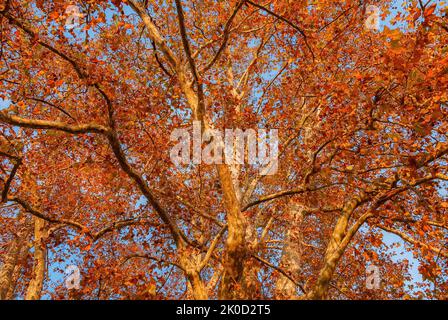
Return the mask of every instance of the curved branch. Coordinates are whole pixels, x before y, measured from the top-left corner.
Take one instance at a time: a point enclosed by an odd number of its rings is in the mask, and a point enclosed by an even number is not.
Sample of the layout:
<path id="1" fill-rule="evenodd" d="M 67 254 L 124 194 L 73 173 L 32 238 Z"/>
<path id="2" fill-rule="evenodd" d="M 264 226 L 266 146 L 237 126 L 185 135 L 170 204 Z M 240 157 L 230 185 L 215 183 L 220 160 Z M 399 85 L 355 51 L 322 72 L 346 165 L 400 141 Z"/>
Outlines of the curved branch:
<path id="1" fill-rule="evenodd" d="M 179 25 L 183 47 L 192 73 L 193 73 L 194 82 L 197 88 L 197 95 L 196 93 L 197 100 L 196 105 L 193 109 L 197 110 L 191 110 L 195 113 L 196 120 L 203 122 L 205 113 L 205 109 L 204 96 L 203 86 L 200 79 L 194 59 L 193 59 L 189 43 L 185 25 L 185 20 L 183 11 L 182 6 L 180 0 L 175 0 Z M 184 72 L 180 72 L 180 77 L 184 87 L 183 91 L 187 94 L 189 90 L 188 85 L 184 86 L 186 81 Z"/>
<path id="2" fill-rule="evenodd" d="M 5 202 L 7 201 L 7 197 L 12 181 L 14 178 L 19 167 L 22 163 L 22 159 L 20 158 L 14 158 L 12 159 L 16 162 L 15 163 L 7 180 L 5 183 L 3 191 L 2 190 L 1 200 L 0 202 Z"/>
<path id="3" fill-rule="evenodd" d="M 411 244 L 416 245 L 416 244 L 429 250 L 434 252 L 443 257 L 448 258 L 448 252 L 442 252 L 442 249 L 439 249 L 427 244 L 426 244 L 411 237 L 402 232 L 395 229 L 384 226 L 378 225 L 375 226 L 387 232 L 389 232 L 394 234 L 398 236 L 405 241 Z"/>
<path id="4" fill-rule="evenodd" d="M 60 122 L 41 120 L 32 120 L 26 119 L 12 115 L 9 115 L 4 112 L 0 112 L 0 121 L 13 125 L 35 129 L 48 129 L 61 131 L 74 134 L 93 133 L 98 133 L 107 136 L 112 149 L 121 167 L 137 184 L 139 188 L 165 223 L 167 224 L 177 244 L 181 238 L 187 242 L 186 236 L 181 232 L 169 215 L 162 207 L 156 199 L 144 179 L 131 167 L 126 158 L 118 140 L 118 138 L 115 132 L 103 126 L 95 124 L 75 125 L 68 125 Z"/>
<path id="5" fill-rule="evenodd" d="M 84 134 L 89 133 L 108 134 L 110 130 L 102 125 L 94 124 L 70 125 L 55 121 L 41 120 L 36 120 L 28 119 L 20 117 L 14 115 L 10 115 L 3 111 L 0 114 L 0 121 L 11 125 L 16 126 L 27 128 L 38 129 L 47 129 L 52 130 L 61 131 L 73 134 Z"/>
<path id="6" fill-rule="evenodd" d="M 214 56 L 212 60 L 200 71 L 205 72 L 211 68 L 216 62 L 217 61 L 224 50 L 227 44 L 229 38 L 230 30 L 232 23 L 238 12 L 246 1 L 247 0 L 240 0 L 235 7 L 232 14 L 227 21 L 223 32 L 223 40 L 217 52 Z"/>
<path id="7" fill-rule="evenodd" d="M 156 211 L 164 223 L 168 226 L 175 241 L 177 245 L 183 240 L 188 243 L 189 242 L 184 233 L 180 230 L 176 224 L 172 219 L 167 211 L 162 207 L 153 194 L 151 190 L 146 182 L 141 175 L 137 171 L 133 169 L 127 160 L 120 144 L 117 136 L 115 132 L 108 135 L 109 142 L 114 153 L 123 171 L 132 179 L 136 182 L 143 195 L 147 198 L 149 202 Z"/>

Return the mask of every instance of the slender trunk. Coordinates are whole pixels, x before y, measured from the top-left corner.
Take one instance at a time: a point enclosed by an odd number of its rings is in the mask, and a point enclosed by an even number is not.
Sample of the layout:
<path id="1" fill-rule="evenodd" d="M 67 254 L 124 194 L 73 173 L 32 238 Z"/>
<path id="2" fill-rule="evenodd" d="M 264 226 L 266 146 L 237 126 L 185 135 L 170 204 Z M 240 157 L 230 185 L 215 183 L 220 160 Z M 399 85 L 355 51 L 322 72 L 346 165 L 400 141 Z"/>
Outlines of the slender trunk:
<path id="1" fill-rule="evenodd" d="M 46 256 L 46 250 L 45 246 L 43 242 L 45 239 L 45 229 L 44 231 L 45 222 L 44 220 L 36 217 L 34 217 L 34 261 L 32 278 L 28 286 L 27 291 L 25 297 L 26 300 L 36 300 L 40 299 L 42 290 L 45 272 Z"/>
<path id="2" fill-rule="evenodd" d="M 207 289 L 200 275 L 198 267 L 200 261 L 199 257 L 186 250 L 183 246 L 182 248 L 178 249 L 180 259 L 180 263 L 186 275 L 189 284 L 188 288 L 191 290 L 191 294 L 195 300 L 207 300 L 208 298 Z"/>
<path id="3" fill-rule="evenodd" d="M 328 291 L 330 283 L 339 261 L 343 254 L 348 243 L 341 245 L 346 235 L 348 223 L 351 215 L 358 205 L 363 202 L 366 197 L 367 196 L 363 193 L 347 203 L 342 210 L 342 214 L 339 218 L 333 231 L 332 236 L 326 250 L 324 260 L 324 264 L 320 271 L 315 287 L 308 295 L 309 299 L 321 300 L 327 298 Z"/>
<path id="4" fill-rule="evenodd" d="M 246 252 L 245 237 L 245 227 L 244 218 L 241 212 L 239 200 L 236 193 L 231 173 L 227 165 L 222 164 L 217 166 L 221 187 L 223 192 L 224 206 L 227 213 L 228 231 L 228 237 L 226 243 L 226 250 L 223 263 L 224 267 L 224 271 L 218 295 L 222 299 L 236 299 L 245 297 L 241 288 L 241 283 Z M 187 99 L 189 106 L 193 112 L 193 120 L 200 121 L 204 129 L 210 128 L 204 117 L 204 104 L 188 83 L 184 72 L 181 68 L 178 72 L 179 81 L 182 89 Z"/>
<path id="5" fill-rule="evenodd" d="M 245 235 L 245 227 L 244 218 L 240 209 L 240 204 L 229 167 L 224 164 L 219 164 L 217 168 L 223 194 L 224 206 L 227 214 L 228 228 L 228 237 L 226 243 L 226 250 L 223 263 L 224 271 L 218 296 L 222 299 L 236 299 L 244 297 L 241 287 L 240 279 L 242 280 L 244 262 L 246 254 Z M 200 89 L 196 93 L 187 79 L 187 74 L 184 66 L 180 66 L 177 71 L 178 79 L 182 90 L 193 113 L 193 120 L 200 121 L 202 129 L 210 129 L 205 116 L 205 104 L 204 97 L 199 95 Z"/>

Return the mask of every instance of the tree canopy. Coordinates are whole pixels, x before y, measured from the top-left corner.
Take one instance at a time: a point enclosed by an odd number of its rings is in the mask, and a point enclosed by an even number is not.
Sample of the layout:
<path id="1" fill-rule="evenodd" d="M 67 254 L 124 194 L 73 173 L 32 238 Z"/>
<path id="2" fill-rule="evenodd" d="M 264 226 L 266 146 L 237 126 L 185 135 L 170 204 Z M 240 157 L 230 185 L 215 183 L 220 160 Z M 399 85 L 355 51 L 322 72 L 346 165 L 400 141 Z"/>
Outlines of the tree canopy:
<path id="1" fill-rule="evenodd" d="M 447 192 L 448 9 L 443 1 L 287 0 L 85 0 L 0 0 L 0 299 L 396 299 L 415 298 L 446 299 L 448 290 L 448 209 Z M 183 128 L 190 130 L 194 121 L 203 129 L 278 129 L 278 169 L 274 174 L 262 175 L 255 164 L 194 164 L 178 167 L 170 159 L 172 131 Z M 80 287 L 68 289 L 63 279 L 66 266 L 75 264 L 80 270 Z M 422 281 L 416 281 L 410 260 L 396 258 L 396 252 L 406 252 L 418 266 Z M 373 288 L 369 284 L 369 266 L 376 266 L 380 282 Z M 380 28 L 369 25 L 374 14 L 379 14 Z"/>

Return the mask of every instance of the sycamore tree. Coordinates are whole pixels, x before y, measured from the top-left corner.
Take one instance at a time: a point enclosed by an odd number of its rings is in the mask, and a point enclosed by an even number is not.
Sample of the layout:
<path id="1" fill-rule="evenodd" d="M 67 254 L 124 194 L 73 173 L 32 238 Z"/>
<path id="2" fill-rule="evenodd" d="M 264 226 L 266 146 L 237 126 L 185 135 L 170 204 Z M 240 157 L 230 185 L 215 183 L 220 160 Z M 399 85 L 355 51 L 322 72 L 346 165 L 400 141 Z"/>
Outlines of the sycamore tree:
<path id="1" fill-rule="evenodd" d="M 446 299 L 448 290 L 447 114 L 448 82 L 448 23 L 446 6 L 442 1 L 284 0 L 85 0 L 0 0 L 0 299 L 389 299 L 420 298 Z M 170 156 L 176 142 L 169 138 L 175 130 L 184 129 L 189 133 L 193 124 L 199 124 L 200 133 L 211 129 L 278 130 L 278 169 L 265 175 L 257 164 L 216 162 L 175 165 Z M 64 282 L 67 264 L 76 279 Z M 214 141 L 202 140 L 203 148 Z M 396 258 L 403 251 L 405 259 Z"/>

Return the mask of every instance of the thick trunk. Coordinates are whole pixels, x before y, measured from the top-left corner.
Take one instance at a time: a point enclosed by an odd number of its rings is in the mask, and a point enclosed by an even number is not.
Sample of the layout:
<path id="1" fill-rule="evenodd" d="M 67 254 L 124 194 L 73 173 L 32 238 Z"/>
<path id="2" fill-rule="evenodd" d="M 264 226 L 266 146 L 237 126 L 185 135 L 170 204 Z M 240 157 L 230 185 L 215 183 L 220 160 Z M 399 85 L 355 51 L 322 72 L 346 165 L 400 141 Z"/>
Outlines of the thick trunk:
<path id="1" fill-rule="evenodd" d="M 26 233 L 24 238 L 20 245 L 19 257 L 18 258 L 16 266 L 15 266 L 10 286 L 6 296 L 6 300 L 10 300 L 14 299 L 16 293 L 16 289 L 18 281 L 22 273 L 24 266 L 28 252 L 29 249 L 27 245 L 27 237 L 28 233 Z"/>
<path id="2" fill-rule="evenodd" d="M 244 294 L 244 298 L 251 300 L 260 299 L 262 294 L 261 283 L 259 279 L 260 265 L 253 259 L 248 259 L 244 264 L 243 274 L 241 283 Z M 257 231 L 257 227 L 256 223 L 250 223 L 252 224 L 246 222 L 245 241 L 245 246 L 249 252 L 258 252 L 260 243 L 258 237 Z"/>
<path id="3" fill-rule="evenodd" d="M 34 217 L 34 261 L 32 278 L 28 286 L 27 291 L 25 297 L 26 300 L 36 300 L 40 299 L 42 290 L 45 273 L 46 257 L 46 250 L 45 246 L 43 242 L 45 239 L 45 229 L 44 231 L 45 222 L 44 220 L 36 217 Z"/>
<path id="4" fill-rule="evenodd" d="M 297 279 L 300 274 L 302 255 L 302 234 L 300 230 L 304 214 L 304 208 L 297 205 L 293 205 L 290 210 L 289 215 L 289 220 L 291 221 L 291 225 L 286 234 L 285 240 L 285 244 L 281 261 L 281 267 L 291 275 L 293 279 Z M 289 279 L 284 275 L 280 275 L 276 284 L 276 291 L 279 297 L 288 299 L 297 295 L 297 287 L 294 282 Z"/>
<path id="5" fill-rule="evenodd" d="M 203 281 L 202 280 L 199 273 L 200 272 L 194 271 L 187 273 L 187 277 L 190 284 L 191 285 L 192 295 L 195 300 L 207 300 L 208 298 L 207 291 Z"/>
<path id="6" fill-rule="evenodd" d="M 366 196 L 367 195 L 363 194 L 346 203 L 342 211 L 342 214 L 338 220 L 334 229 L 324 257 L 324 264 L 320 271 L 317 282 L 313 290 L 308 294 L 308 298 L 317 300 L 326 299 L 327 297 L 330 282 L 337 267 L 338 263 L 344 252 L 348 243 L 346 240 L 342 246 L 345 235 L 346 237 L 347 228 L 350 217 L 359 204 L 363 202 Z M 353 238 L 353 235 L 349 236 Z"/>

